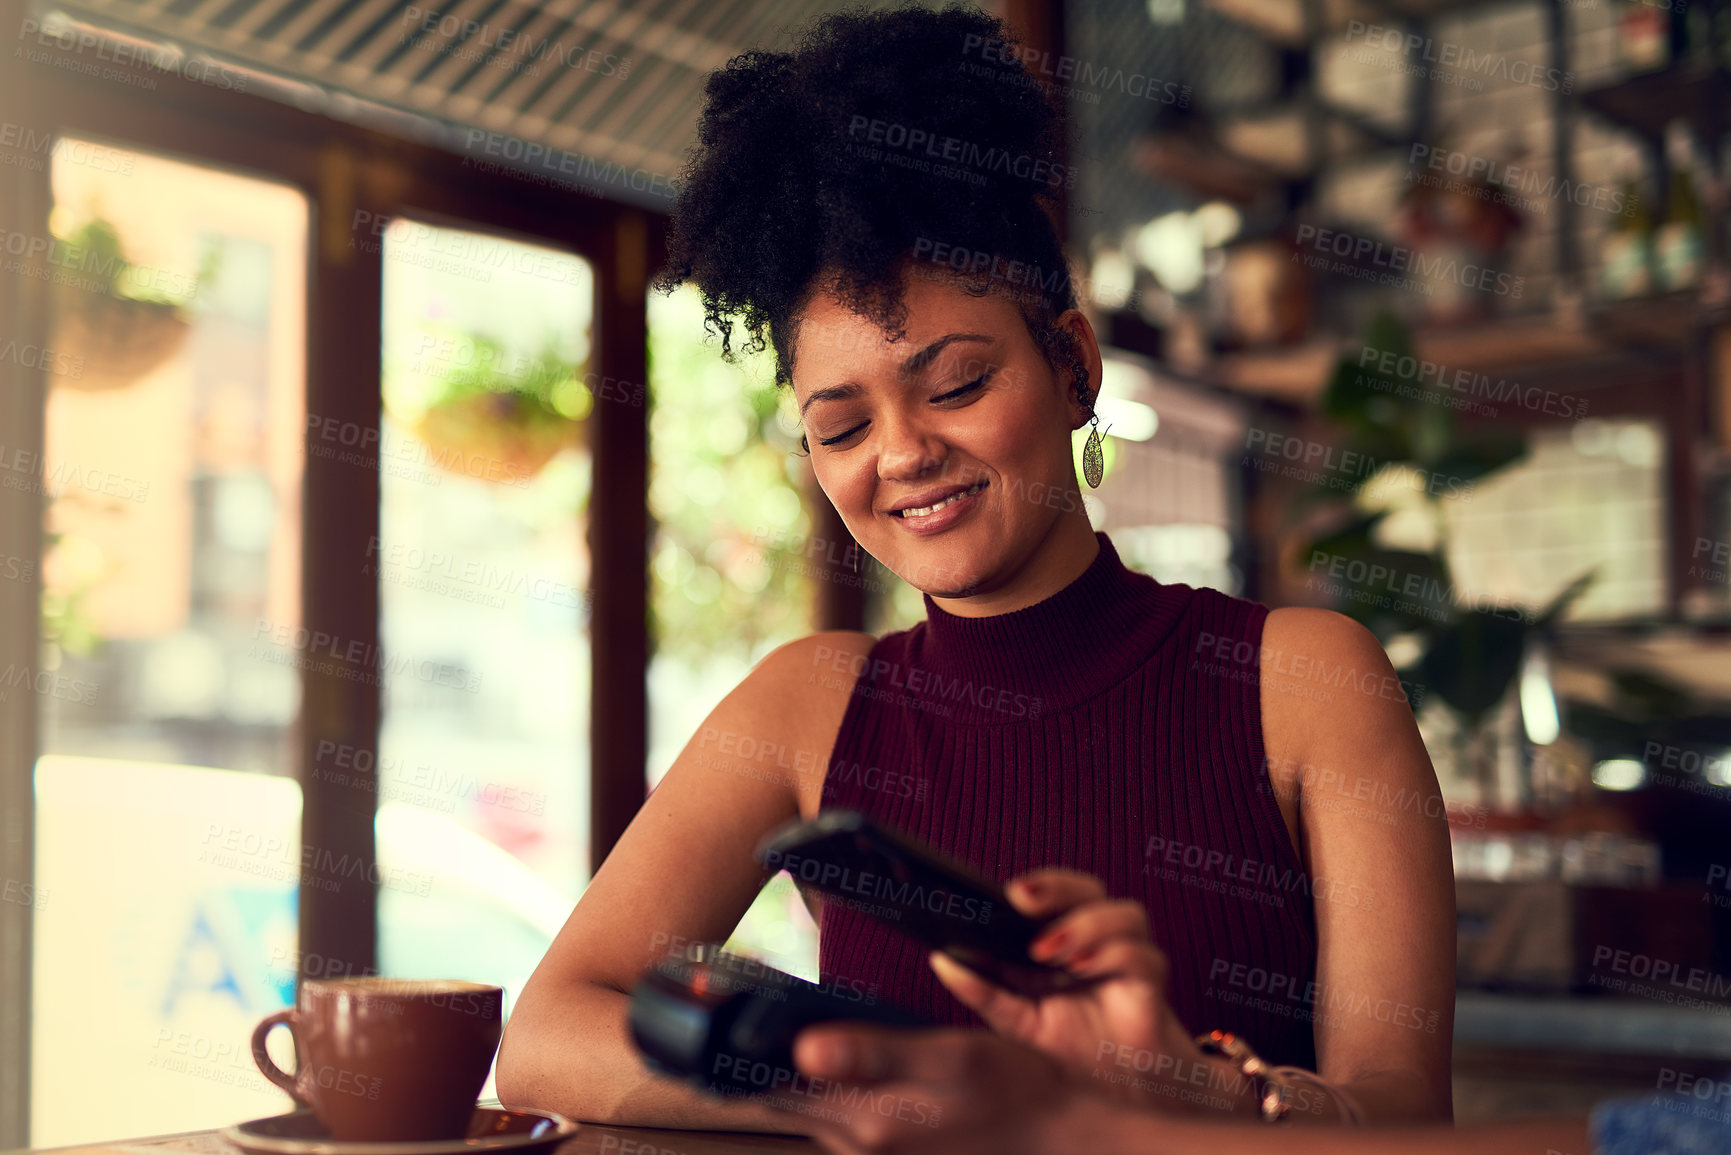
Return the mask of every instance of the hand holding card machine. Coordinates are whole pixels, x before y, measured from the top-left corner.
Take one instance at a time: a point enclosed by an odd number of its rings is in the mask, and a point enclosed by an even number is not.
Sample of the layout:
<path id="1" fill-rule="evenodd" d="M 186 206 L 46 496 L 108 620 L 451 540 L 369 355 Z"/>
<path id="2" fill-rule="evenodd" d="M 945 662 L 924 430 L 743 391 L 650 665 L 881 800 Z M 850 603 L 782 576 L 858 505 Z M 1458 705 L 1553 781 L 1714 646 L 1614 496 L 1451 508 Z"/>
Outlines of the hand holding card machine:
<path id="1" fill-rule="evenodd" d="M 814 887 L 831 900 L 875 919 L 933 949 L 942 950 L 987 979 L 1024 996 L 1039 996 L 1088 984 L 1065 971 L 1030 959 L 1027 948 L 1045 925 L 1014 910 L 999 885 L 968 865 L 876 824 L 857 812 L 833 809 L 775 830 L 758 848 L 758 860 L 766 869 L 786 869 L 798 883 Z"/>
<path id="2" fill-rule="evenodd" d="M 931 1022 L 865 995 L 856 985 L 840 983 L 813 984 L 750 959 L 705 944 L 682 958 L 666 960 L 649 970 L 633 989 L 628 1017 L 629 1034 L 651 1068 L 685 1080 L 711 1093 L 729 1097 L 811 1090 L 811 1081 L 797 1072 L 792 1055 L 793 1040 L 805 1027 L 826 1021 L 862 1021 L 898 1027 L 932 1027 Z"/>

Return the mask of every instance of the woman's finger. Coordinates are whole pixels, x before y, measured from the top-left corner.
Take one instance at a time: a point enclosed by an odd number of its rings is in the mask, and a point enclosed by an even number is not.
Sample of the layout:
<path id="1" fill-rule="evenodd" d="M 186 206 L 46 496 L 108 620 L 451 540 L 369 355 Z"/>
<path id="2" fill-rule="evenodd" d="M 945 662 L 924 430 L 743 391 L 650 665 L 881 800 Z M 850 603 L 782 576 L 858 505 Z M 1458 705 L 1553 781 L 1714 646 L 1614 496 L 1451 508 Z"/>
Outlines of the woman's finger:
<path id="1" fill-rule="evenodd" d="M 1081 904 L 1105 898 L 1107 893 L 1104 884 L 1094 876 L 1062 867 L 1048 867 L 1032 871 L 1011 880 L 1005 888 L 1011 902 L 1021 913 L 1037 919 L 1050 918 Z"/>
<path id="2" fill-rule="evenodd" d="M 848 1022 L 829 1022 L 806 1027 L 794 1039 L 795 1066 L 803 1073 L 846 1083 L 884 1087 L 900 1083 L 939 1088 L 977 1083 L 984 1072 L 1010 1060 L 1001 1058 L 1013 1045 L 978 1030 L 959 1028 L 910 1029 Z"/>
<path id="3" fill-rule="evenodd" d="M 1147 943 L 1150 937 L 1146 913 L 1141 904 L 1130 900 L 1101 900 L 1077 907 L 1045 927 L 1030 946 L 1030 955 L 1038 961 L 1061 966 L 1115 939 Z"/>
<path id="4" fill-rule="evenodd" d="M 1027 1000 L 991 982 L 943 952 L 932 952 L 929 957 L 931 966 L 938 979 L 959 1000 L 981 1017 L 991 1028 L 999 1033 L 1019 1037 L 1029 1015 L 1033 1013 L 1033 1005 Z"/>
<path id="5" fill-rule="evenodd" d="M 1105 943 L 1089 953 L 1079 956 L 1068 965 L 1069 972 L 1078 976 L 1090 978 L 1123 977 L 1141 980 L 1164 992 L 1169 972 L 1169 963 L 1164 953 L 1149 944 L 1117 939 Z"/>

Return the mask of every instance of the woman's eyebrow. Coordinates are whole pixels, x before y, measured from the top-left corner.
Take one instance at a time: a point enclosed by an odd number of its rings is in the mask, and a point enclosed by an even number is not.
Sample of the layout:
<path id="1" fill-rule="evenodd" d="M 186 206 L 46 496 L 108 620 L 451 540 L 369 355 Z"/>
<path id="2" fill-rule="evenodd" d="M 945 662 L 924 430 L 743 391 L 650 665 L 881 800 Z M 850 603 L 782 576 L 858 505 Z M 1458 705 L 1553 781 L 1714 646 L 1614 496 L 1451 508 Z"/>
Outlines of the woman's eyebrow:
<path id="1" fill-rule="evenodd" d="M 904 379 L 915 375 L 924 370 L 943 348 L 956 341 L 991 342 L 995 338 L 985 334 L 959 332 L 945 335 L 909 357 L 903 362 L 898 371 L 898 375 Z"/>
<path id="2" fill-rule="evenodd" d="M 996 339 L 989 334 L 958 332 L 944 335 L 908 357 L 898 368 L 898 376 L 905 379 L 916 375 L 925 369 L 946 346 L 958 341 L 983 342 L 990 343 Z M 847 382 L 814 390 L 800 406 L 801 417 L 811 405 L 820 401 L 843 400 L 858 396 L 863 390 L 857 382 Z"/>
<path id="3" fill-rule="evenodd" d="M 863 391 L 860 385 L 851 382 L 814 390 L 800 407 L 800 413 L 802 417 L 811 405 L 820 401 L 843 400 L 859 395 Z"/>

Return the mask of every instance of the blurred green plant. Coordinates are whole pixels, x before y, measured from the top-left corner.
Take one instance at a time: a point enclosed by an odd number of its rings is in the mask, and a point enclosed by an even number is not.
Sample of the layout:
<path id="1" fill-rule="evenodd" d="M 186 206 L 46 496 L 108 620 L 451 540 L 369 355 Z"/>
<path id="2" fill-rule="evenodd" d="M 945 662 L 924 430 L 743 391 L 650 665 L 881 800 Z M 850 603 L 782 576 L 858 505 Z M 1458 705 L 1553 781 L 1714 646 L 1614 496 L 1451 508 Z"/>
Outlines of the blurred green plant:
<path id="1" fill-rule="evenodd" d="M 804 460 L 797 454 L 798 436 L 788 415 L 786 394 L 775 386 L 769 352 L 742 357 L 732 366 L 721 359 L 717 344 L 706 341 L 702 307 L 696 291 L 687 286 L 670 295 L 650 296 L 649 393 L 652 402 L 650 510 L 657 523 L 652 549 L 651 632 L 658 650 L 695 666 L 720 653 L 755 657 L 765 645 L 799 636 L 811 630 L 815 565 L 809 558 L 811 522 L 803 497 Z"/>
<path id="2" fill-rule="evenodd" d="M 43 567 L 40 600 L 41 642 L 68 654 L 86 656 L 95 652 L 103 642 L 86 607 L 86 600 L 101 582 L 103 571 L 100 549 L 88 540 L 49 530 L 44 533 Z"/>
<path id="3" fill-rule="evenodd" d="M 203 287 L 213 282 L 221 267 L 222 245 L 219 239 L 207 239 L 201 250 L 198 273 L 189 283 L 172 278 L 133 275 L 138 266 L 127 259 L 123 242 L 114 225 L 98 213 L 94 213 L 80 225 L 66 232 L 60 239 L 79 250 L 78 267 L 100 270 L 106 275 L 108 294 L 114 298 L 180 309 L 190 308 Z"/>
<path id="4" fill-rule="evenodd" d="M 1510 693 L 1532 639 L 1550 628 L 1595 579 L 1593 570 L 1576 577 L 1540 609 L 1460 599 L 1448 561 L 1448 524 L 1436 482 L 1442 478 L 1451 492 L 1460 485 L 1480 483 L 1525 458 L 1527 442 L 1520 428 L 1499 422 L 1462 427 L 1445 389 L 1416 375 L 1419 364 L 1408 325 L 1392 314 L 1383 312 L 1368 325 L 1362 345 L 1380 354 L 1374 358 L 1341 357 L 1319 406 L 1344 432 L 1338 448 L 1379 465 L 1358 475 L 1342 491 L 1310 486 L 1298 500 L 1330 528 L 1307 542 L 1305 556 L 1363 564 L 1368 571 L 1401 576 L 1402 585 L 1444 597 L 1340 598 L 1335 608 L 1370 628 L 1385 645 L 1400 636 L 1413 656 L 1399 671 L 1447 706 L 1456 719 L 1458 765 L 1471 767 L 1486 786 L 1491 762 L 1480 733 L 1490 713 Z"/>
<path id="5" fill-rule="evenodd" d="M 475 396 L 488 396 L 494 409 L 514 423 L 526 426 L 547 426 L 569 431 L 592 409 L 593 397 L 580 379 L 581 362 L 563 356 L 558 335 L 548 333 L 534 355 L 515 355 L 504 343 L 486 335 L 455 332 L 461 354 L 446 371 L 432 378 L 425 399 L 428 407 L 453 403 Z M 447 335 L 435 328 L 434 337 Z"/>

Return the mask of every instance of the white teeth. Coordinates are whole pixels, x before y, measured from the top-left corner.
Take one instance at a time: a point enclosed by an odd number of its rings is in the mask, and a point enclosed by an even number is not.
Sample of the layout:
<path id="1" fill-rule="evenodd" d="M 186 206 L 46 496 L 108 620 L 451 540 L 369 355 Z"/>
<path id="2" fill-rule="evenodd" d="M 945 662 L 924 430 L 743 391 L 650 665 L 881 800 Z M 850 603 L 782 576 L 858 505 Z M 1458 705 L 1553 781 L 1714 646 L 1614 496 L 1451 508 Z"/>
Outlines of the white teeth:
<path id="1" fill-rule="evenodd" d="M 936 504 L 925 507 L 910 507 L 899 512 L 905 518 L 928 516 L 968 496 L 977 493 L 984 488 L 985 482 L 981 481 L 968 489 L 957 493 Z"/>

